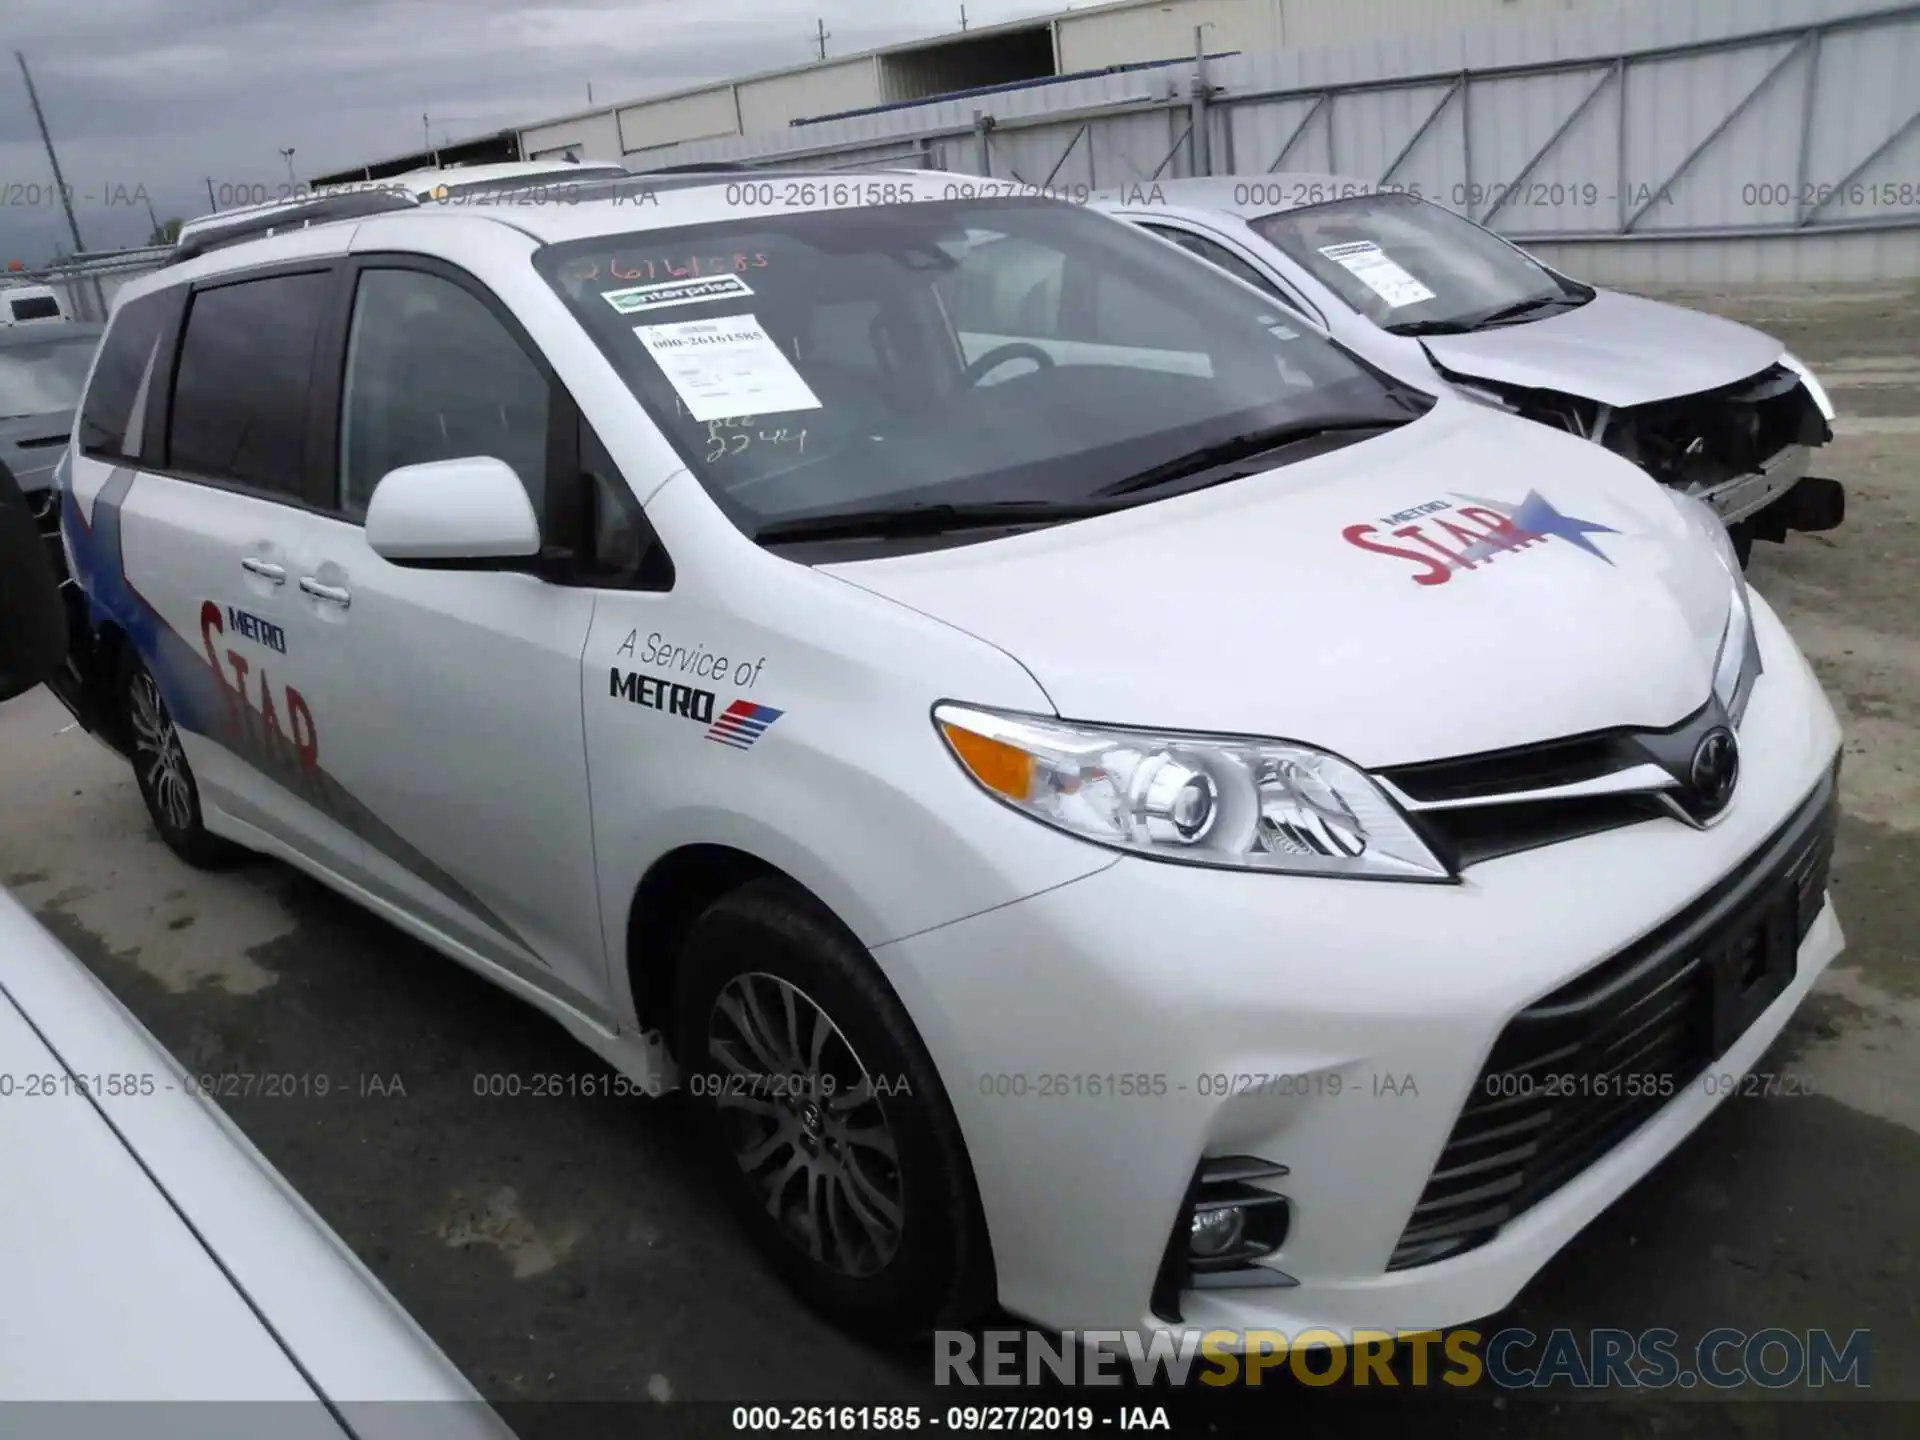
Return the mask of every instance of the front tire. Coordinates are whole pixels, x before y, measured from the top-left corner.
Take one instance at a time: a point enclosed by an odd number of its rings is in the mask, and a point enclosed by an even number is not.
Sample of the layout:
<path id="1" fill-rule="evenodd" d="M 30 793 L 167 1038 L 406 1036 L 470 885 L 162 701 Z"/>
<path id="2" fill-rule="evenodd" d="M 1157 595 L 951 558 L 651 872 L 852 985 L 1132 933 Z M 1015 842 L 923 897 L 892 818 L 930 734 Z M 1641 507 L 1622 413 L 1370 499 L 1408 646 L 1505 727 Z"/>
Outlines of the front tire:
<path id="1" fill-rule="evenodd" d="M 189 864 L 202 869 L 228 868 L 245 854 L 238 846 L 205 830 L 196 780 L 180 742 L 178 731 L 158 685 L 143 663 L 129 650 L 122 664 L 119 679 L 120 710 L 137 783 L 152 822 L 167 846 Z"/>
<path id="2" fill-rule="evenodd" d="M 968 1320 L 986 1307 L 993 1290 L 990 1250 L 969 1160 L 945 1090 L 908 1017 L 863 948 L 802 892 L 783 880 L 753 882 L 717 901 L 693 924 L 680 955 L 676 1035 L 697 1143 L 741 1221 L 767 1258 L 808 1304 L 850 1331 L 898 1343 Z"/>

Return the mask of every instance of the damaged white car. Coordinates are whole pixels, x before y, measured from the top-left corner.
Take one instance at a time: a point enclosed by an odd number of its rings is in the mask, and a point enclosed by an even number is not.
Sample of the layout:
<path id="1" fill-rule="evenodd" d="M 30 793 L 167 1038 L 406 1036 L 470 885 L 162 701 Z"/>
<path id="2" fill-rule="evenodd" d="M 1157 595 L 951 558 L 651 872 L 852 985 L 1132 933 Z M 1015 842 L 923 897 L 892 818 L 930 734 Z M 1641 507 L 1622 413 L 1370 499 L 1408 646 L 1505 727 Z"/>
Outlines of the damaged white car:
<path id="1" fill-rule="evenodd" d="M 1183 246 L 1263 291 L 1398 377 L 1432 390 L 1438 381 L 1485 402 L 1595 441 L 1640 465 L 1658 481 L 1708 502 L 1727 525 L 1744 566 L 1754 540 L 1783 541 L 1789 531 L 1832 530 L 1844 516 L 1844 487 L 1810 474 L 1816 450 L 1832 438 L 1833 407 L 1818 379 L 1773 336 L 1715 316 L 1582 283 L 1552 269 L 1482 226 L 1417 195 L 1350 178 L 1310 173 L 1158 181 L 1096 196 L 1093 204 Z"/>

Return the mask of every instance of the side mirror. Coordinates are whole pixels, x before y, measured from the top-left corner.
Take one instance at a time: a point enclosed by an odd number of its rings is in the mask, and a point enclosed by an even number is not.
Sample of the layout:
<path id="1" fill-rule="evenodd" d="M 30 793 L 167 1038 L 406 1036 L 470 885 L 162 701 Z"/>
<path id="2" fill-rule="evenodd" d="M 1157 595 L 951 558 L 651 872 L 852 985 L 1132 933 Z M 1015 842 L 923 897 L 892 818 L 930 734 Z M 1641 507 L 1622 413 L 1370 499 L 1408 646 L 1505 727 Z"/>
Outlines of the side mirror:
<path id="1" fill-rule="evenodd" d="M 436 461 L 397 468 L 385 474 L 374 489 L 364 522 L 368 545 L 383 558 L 400 565 L 457 566 L 533 559 L 542 551 L 539 522 L 524 486 L 513 470 L 502 460 L 483 456 Z"/>
<path id="2" fill-rule="evenodd" d="M 54 569 L 31 510 L 12 472 L 0 462 L 0 701 L 11 699 L 50 679 L 66 660 L 68 645 L 66 618 Z"/>

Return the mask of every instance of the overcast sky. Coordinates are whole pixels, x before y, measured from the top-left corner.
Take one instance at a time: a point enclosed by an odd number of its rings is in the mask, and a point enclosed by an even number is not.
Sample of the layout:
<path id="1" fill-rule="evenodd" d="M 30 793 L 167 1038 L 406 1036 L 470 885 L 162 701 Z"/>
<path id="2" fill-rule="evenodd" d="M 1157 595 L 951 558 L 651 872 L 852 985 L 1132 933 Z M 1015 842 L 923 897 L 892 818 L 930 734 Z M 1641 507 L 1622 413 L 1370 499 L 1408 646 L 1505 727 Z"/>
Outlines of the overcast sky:
<path id="1" fill-rule="evenodd" d="M 288 146 L 299 178 L 412 151 L 423 144 L 422 112 L 428 114 L 435 144 L 586 108 L 589 81 L 598 104 L 806 62 L 813 57 L 815 18 L 827 21 L 829 57 L 958 29 L 959 0 L 568 0 L 549 6 L 503 0 L 4 0 L 0 28 L 0 261 L 44 262 L 66 238 L 65 224 L 13 49 L 25 52 L 88 250 L 144 244 L 151 230 L 147 200 L 160 220 L 208 212 L 207 188 L 286 183 Z M 989 24 L 1066 7 L 1046 0 L 966 0 L 969 24 Z"/>

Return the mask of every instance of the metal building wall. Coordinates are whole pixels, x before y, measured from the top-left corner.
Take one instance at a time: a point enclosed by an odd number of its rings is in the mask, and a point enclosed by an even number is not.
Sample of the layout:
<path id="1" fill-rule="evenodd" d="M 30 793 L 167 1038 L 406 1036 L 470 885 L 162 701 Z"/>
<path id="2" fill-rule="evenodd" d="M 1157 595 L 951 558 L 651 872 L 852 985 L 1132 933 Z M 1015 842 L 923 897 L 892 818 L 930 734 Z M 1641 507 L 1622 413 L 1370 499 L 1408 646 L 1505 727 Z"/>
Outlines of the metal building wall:
<path id="1" fill-rule="evenodd" d="M 1196 25 L 1208 25 L 1205 41 L 1208 51 L 1239 50 L 1257 52 L 1323 46 L 1494 21 L 1555 14 L 1580 8 L 1591 0 L 1391 0 L 1144 0 L 1136 5 L 1090 8 L 1060 15 L 1055 20 L 1061 73 L 1066 73 L 1193 53 Z"/>
<path id="2" fill-rule="evenodd" d="M 1021 181 L 1075 197 L 1096 189 L 1178 175 L 1330 170 L 1372 183 L 1414 187 L 1595 280 L 1688 285 L 1757 280 L 1872 280 L 1920 275 L 1920 3 L 1867 0 L 1623 0 L 1516 21 L 1210 61 L 1205 97 L 1195 99 L 1193 64 L 1114 74 L 671 148 L 656 163 L 724 160 L 844 169 L 913 157 L 921 164 Z"/>
<path id="3" fill-rule="evenodd" d="M 549 122 L 521 131 L 521 153 L 531 160 L 556 158 L 567 153 L 582 161 L 621 161 L 622 152 L 617 111 L 597 110 Z"/>
<path id="4" fill-rule="evenodd" d="M 877 58 L 869 55 L 838 62 L 827 62 L 804 70 L 739 82 L 738 88 L 742 130 L 748 135 L 787 127 L 793 118 L 883 103 Z"/>

